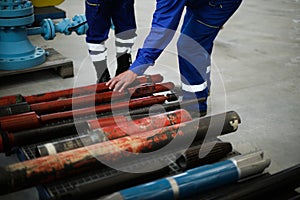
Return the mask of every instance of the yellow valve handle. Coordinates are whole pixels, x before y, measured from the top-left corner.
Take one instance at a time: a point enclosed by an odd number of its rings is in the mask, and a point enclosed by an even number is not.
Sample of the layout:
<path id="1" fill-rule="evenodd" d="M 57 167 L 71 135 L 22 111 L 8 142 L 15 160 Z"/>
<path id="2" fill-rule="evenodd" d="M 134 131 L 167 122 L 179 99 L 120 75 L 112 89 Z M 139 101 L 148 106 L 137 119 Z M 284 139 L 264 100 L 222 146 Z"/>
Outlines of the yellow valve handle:
<path id="1" fill-rule="evenodd" d="M 64 0 L 31 0 L 31 1 L 35 7 L 42 7 L 53 6 L 61 4 Z"/>

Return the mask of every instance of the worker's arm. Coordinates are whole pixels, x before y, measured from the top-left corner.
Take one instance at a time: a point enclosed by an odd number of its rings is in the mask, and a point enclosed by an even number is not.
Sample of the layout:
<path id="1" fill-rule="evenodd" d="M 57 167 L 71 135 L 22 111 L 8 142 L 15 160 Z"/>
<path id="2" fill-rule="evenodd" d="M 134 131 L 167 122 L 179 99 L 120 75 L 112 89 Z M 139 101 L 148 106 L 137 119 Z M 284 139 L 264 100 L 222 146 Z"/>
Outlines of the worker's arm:
<path id="1" fill-rule="evenodd" d="M 117 76 L 110 80 L 107 84 L 111 89 L 114 88 L 114 91 L 121 91 L 125 88 L 131 83 L 135 80 L 136 76 L 142 75 L 149 66 L 154 65 L 155 61 L 166 47 L 172 39 L 177 28 L 185 5 L 185 1 L 181 0 L 156 0 L 156 9 L 153 16 L 151 31 L 147 37 L 144 42 L 143 48 L 139 49 L 137 55 L 136 59 L 129 69 L 129 70 Z"/>

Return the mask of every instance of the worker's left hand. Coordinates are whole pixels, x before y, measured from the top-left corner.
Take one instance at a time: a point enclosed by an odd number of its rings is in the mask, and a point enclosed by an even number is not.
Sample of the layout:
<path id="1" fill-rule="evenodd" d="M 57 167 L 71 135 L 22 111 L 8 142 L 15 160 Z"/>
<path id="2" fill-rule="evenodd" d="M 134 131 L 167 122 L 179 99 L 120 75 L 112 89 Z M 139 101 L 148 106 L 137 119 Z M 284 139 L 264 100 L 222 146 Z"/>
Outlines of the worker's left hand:
<path id="1" fill-rule="evenodd" d="M 136 74 L 130 70 L 128 70 L 124 72 L 113 78 L 105 84 L 111 89 L 113 89 L 113 91 L 117 91 L 121 92 L 136 79 L 137 75 L 138 74 Z"/>

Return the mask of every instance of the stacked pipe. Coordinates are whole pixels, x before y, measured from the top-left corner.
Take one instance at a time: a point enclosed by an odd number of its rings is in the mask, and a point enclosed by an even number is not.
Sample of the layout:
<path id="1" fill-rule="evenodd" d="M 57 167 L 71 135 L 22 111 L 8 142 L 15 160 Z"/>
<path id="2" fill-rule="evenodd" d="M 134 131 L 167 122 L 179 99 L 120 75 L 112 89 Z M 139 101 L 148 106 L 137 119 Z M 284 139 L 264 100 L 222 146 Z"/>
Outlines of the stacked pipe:
<path id="1" fill-rule="evenodd" d="M 224 144 L 217 152 L 214 145 L 210 146 L 214 155 L 205 159 L 197 158 L 200 146 L 205 139 L 216 141 L 216 136 L 222 135 L 236 131 L 241 120 L 237 113 L 232 111 L 211 116 L 198 118 L 192 118 L 188 112 L 181 108 L 187 105 L 204 101 L 206 99 L 197 99 L 178 103 L 176 94 L 169 92 L 175 87 L 172 82 L 160 83 L 163 78 L 159 75 L 138 78 L 136 84 L 124 92 L 111 92 L 104 83 L 96 85 L 53 92 L 45 94 L 26 96 L 19 95 L 0 98 L 0 103 L 4 106 L 1 113 L 8 112 L 0 117 L 1 132 L 0 143 L 0 151 L 9 154 L 14 147 L 39 143 L 43 143 L 37 146 L 37 154 L 41 157 L 19 163 L 12 164 L 0 169 L 0 194 L 12 192 L 30 187 L 66 179 L 77 174 L 86 173 L 100 168 L 107 169 L 106 163 L 127 167 L 132 165 L 131 161 L 135 156 L 157 151 L 174 142 L 173 147 L 158 157 L 174 155 L 179 157 L 177 164 L 182 171 L 198 166 L 201 162 L 208 163 L 219 159 L 232 150 L 231 144 Z M 141 175 L 126 175 L 126 181 L 142 176 L 149 176 L 149 172 Z M 74 135 L 69 139 L 52 142 L 48 140 Z M 167 169 L 160 169 L 155 172 L 158 177 L 166 173 Z M 219 123 L 214 125 L 220 127 L 211 129 L 211 121 Z M 147 157 L 146 161 L 150 162 L 157 157 Z M 150 80 L 151 84 L 142 85 Z M 156 103 L 162 105 L 153 108 Z M 137 160 L 142 164 L 146 160 Z M 149 116 L 150 111 L 156 114 Z M 167 94 L 161 94 L 161 92 L 168 92 Z M 97 92 L 94 96 L 95 87 Z M 210 149 L 204 144 L 205 148 Z M 13 101 L 14 105 L 10 105 Z"/>
<path id="2" fill-rule="evenodd" d="M 129 102 L 129 107 L 135 107 L 143 106 L 142 102 L 143 98 L 146 98 L 144 104 L 163 102 L 171 98 L 160 95 L 156 98 L 155 97 L 150 98 L 152 94 L 171 90 L 174 86 L 174 84 L 170 82 L 165 83 L 148 85 L 139 85 L 129 89 L 124 92 L 114 92 L 110 91 L 76 97 L 78 96 L 74 92 L 75 98 L 58 99 L 53 101 L 47 101 L 53 97 L 49 94 L 44 96 L 48 97 L 45 102 L 41 102 L 32 104 L 25 104 L 24 106 L 29 108 L 26 113 L 2 116 L 0 119 L 1 128 L 8 131 L 15 131 L 33 128 L 41 126 L 41 124 L 45 124 L 56 120 L 69 119 L 73 117 L 71 109 L 79 110 L 74 115 L 78 114 L 81 115 L 89 114 L 94 112 L 99 113 L 110 112 L 112 107 L 123 108 L 127 106 L 128 102 L 122 102 L 118 104 L 111 103 L 113 105 L 102 104 L 108 102 L 112 99 L 121 101 L 127 98 L 140 98 L 139 100 L 135 99 L 131 102 Z M 16 104 L 2 109 L 12 111 L 19 104 Z M 16 126 L 16 121 L 24 123 L 22 125 Z M 100 105 L 93 108 L 95 106 L 95 102 Z M 38 95 L 38 100 L 39 100 L 42 95 Z M 57 95 L 55 91 L 53 95 Z M 17 109 L 24 111 L 25 109 Z"/>
<path id="3" fill-rule="evenodd" d="M 15 138 L 13 133 L 22 132 L 18 135 L 28 135 L 27 129 L 30 133 L 31 129 L 42 128 L 49 123 L 58 122 L 60 123 L 64 120 L 68 120 L 68 122 L 72 122 L 74 116 L 83 118 L 90 114 L 90 118 L 95 118 L 95 114 L 104 115 L 111 112 L 112 108 L 118 112 L 125 110 L 128 108 L 133 109 L 148 107 L 155 104 L 161 104 L 167 101 L 174 101 L 177 97 L 171 94 L 165 95 L 159 95 L 153 96 L 154 93 L 157 93 L 171 90 L 174 86 L 174 84 L 170 82 L 157 84 L 157 82 L 161 82 L 163 79 L 161 75 L 139 76 L 132 86 L 135 86 L 124 92 L 115 92 L 109 91 L 108 87 L 103 83 L 95 85 L 63 90 L 42 94 L 27 96 L 22 96 L 20 95 L 4 97 L 0 98 L 1 105 L 6 105 L 6 107 L 1 107 L 0 109 L 0 113 L 6 113 L 1 111 L 10 111 L 4 116 L 0 117 L 1 136 L 0 141 L 0 152 L 9 151 L 13 145 L 7 145 L 8 144 L 14 144 Z M 119 101 L 109 104 L 103 104 L 104 102 L 108 102 L 112 99 L 116 99 Z M 74 124 L 70 123 L 65 126 L 59 126 L 74 129 Z M 44 129 L 56 129 L 57 127 L 48 126 Z M 107 119 L 105 121 L 113 121 L 115 118 Z M 40 114 L 36 112 L 49 112 L 45 114 Z M 95 101 L 100 105 L 94 107 Z M 129 98 L 133 98 L 129 102 L 125 100 Z M 90 94 L 96 91 L 101 93 Z M 12 105 L 7 105 L 10 103 L 17 103 Z M 24 113 L 14 114 L 17 112 L 22 112 Z M 41 131 L 36 129 L 35 133 Z M 7 147 L 4 148 L 4 142 Z M 149 85 L 142 85 L 146 83 Z M 23 108 L 30 108 L 27 110 Z"/>
<path id="4" fill-rule="evenodd" d="M 6 106 L 10 106 L 16 104 L 24 102 L 31 104 L 50 101 L 57 100 L 61 98 L 69 98 L 73 96 L 79 96 L 96 93 L 105 92 L 110 90 L 106 84 L 107 83 L 100 83 L 98 84 L 85 86 L 74 88 L 67 89 L 51 92 L 33 95 L 25 96 L 20 95 L 22 94 L 13 95 L 2 97 L 0 97 L 0 105 L 3 109 Z M 130 85 L 134 86 L 147 83 L 158 83 L 163 81 L 163 77 L 158 74 L 154 74 L 156 75 L 148 75 L 137 77 L 137 79 Z M 7 113 L 1 113 L 1 115 L 5 115 L 18 114 L 18 113 L 9 112 Z"/>
<path id="5" fill-rule="evenodd" d="M 158 129 L 116 139 L 109 141 L 94 144 L 87 147 L 83 147 L 31 160 L 10 165 L 1 170 L 2 177 L 0 177 L 1 193 L 10 192 L 36 185 L 43 184 L 80 173 L 103 167 L 103 163 L 98 161 L 99 157 L 107 162 L 112 162 L 125 163 L 123 162 L 133 155 L 128 153 L 140 154 L 146 152 L 152 152 L 161 148 L 170 143 L 175 137 L 180 141 L 184 141 L 195 138 L 197 140 L 205 138 L 206 132 L 198 132 L 193 136 L 193 132 L 199 128 L 199 123 L 208 122 L 211 120 L 208 116 L 206 120 L 193 119 L 194 120 Z M 222 129 L 227 132 L 231 128 L 232 132 L 236 130 L 236 127 L 233 127 L 231 122 L 237 119 L 237 114 L 233 112 L 225 113 L 225 116 L 218 115 L 217 117 L 223 117 L 226 119 Z M 207 123 L 204 127 L 209 127 Z M 178 146 L 178 150 L 182 147 Z M 234 116 L 232 120 L 232 115 Z"/>
<path id="6" fill-rule="evenodd" d="M 86 120 L 73 122 L 73 121 L 65 123 L 42 127 L 14 132 L 0 130 L 0 153 L 4 152 L 8 155 L 13 153 L 12 149 L 17 146 L 29 145 L 57 138 L 62 137 L 73 135 L 78 133 L 78 131 L 81 136 L 92 131 L 92 130 L 113 124 L 116 122 L 126 121 L 129 119 L 133 119 L 140 118 L 146 116 L 150 113 L 150 106 L 141 108 L 122 113 L 118 113 L 121 115 L 109 116 L 103 116 L 97 119 Z M 151 112 L 159 113 L 163 110 L 168 111 L 172 111 L 193 103 L 202 102 L 205 99 L 197 99 L 193 100 L 178 103 L 180 102 L 172 102 L 167 104 L 163 104 L 162 109 L 160 106 L 156 107 L 151 107 Z"/>
<path id="7" fill-rule="evenodd" d="M 231 183 L 236 182 L 241 179 L 261 173 L 270 165 L 270 160 L 264 158 L 262 152 L 256 152 L 245 155 L 237 156 L 228 160 L 209 165 L 198 167 L 177 175 L 130 188 L 122 190 L 106 197 L 100 198 L 103 200 L 131 200 L 140 199 L 149 200 L 162 199 L 166 200 L 185 199 L 193 196 L 205 191 Z"/>
<path id="8" fill-rule="evenodd" d="M 77 184 L 76 189 L 66 191 L 55 195 L 55 199 L 63 199 L 78 200 L 83 196 L 88 199 L 94 199 L 97 197 L 109 194 L 116 191 L 151 181 L 167 176 L 171 174 L 174 174 L 174 170 L 171 164 L 167 166 L 157 170 L 151 172 L 139 173 L 128 173 L 123 171 L 119 171 L 111 169 L 107 169 L 107 171 L 112 170 L 113 173 L 108 177 L 101 178 L 82 184 Z M 189 170 L 192 165 L 199 166 L 206 164 L 210 164 L 218 161 L 228 155 L 232 150 L 232 145 L 227 142 L 215 142 L 213 143 L 206 143 L 189 148 L 182 155 L 176 162 L 177 166 L 179 166 L 179 171 L 184 171 Z M 50 184 L 46 185 L 47 188 L 53 188 L 54 184 L 58 189 L 61 185 L 66 184 L 67 180 L 63 179 L 63 180 Z M 205 156 L 200 159 L 199 156 L 195 151 L 200 151 L 200 149 L 205 152 Z M 177 152 L 173 154 L 167 156 L 176 156 Z M 151 165 L 151 159 L 147 162 Z M 79 176 L 77 180 L 81 180 L 79 179 L 83 176 Z"/>

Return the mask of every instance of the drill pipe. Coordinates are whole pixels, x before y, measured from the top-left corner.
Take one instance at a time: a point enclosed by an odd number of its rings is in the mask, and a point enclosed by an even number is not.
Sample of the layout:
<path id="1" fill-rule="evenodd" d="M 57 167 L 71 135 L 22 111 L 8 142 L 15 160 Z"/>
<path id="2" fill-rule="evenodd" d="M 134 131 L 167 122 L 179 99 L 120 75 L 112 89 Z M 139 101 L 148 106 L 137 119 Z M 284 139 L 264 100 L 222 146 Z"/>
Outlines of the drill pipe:
<path id="1" fill-rule="evenodd" d="M 183 114 L 182 111 L 174 111 L 177 113 L 175 118 L 178 122 L 168 120 L 168 114 L 162 114 L 148 118 L 139 119 L 132 122 L 126 122 L 120 123 L 116 125 L 104 127 L 100 129 L 96 130 L 88 135 L 81 135 L 81 136 L 52 143 L 48 143 L 43 145 L 38 146 L 36 152 L 38 156 L 45 156 L 50 154 L 54 154 L 90 145 L 101 142 L 107 140 L 111 140 L 140 133 L 147 131 L 156 129 L 161 128 L 160 123 L 163 127 L 178 124 L 180 127 L 187 123 L 181 123 L 190 121 L 190 115 L 183 110 Z M 207 136 L 214 139 L 218 135 L 212 131 L 210 135 L 206 135 L 210 125 L 211 120 L 215 121 L 219 119 L 224 119 L 223 124 L 219 124 L 219 126 L 222 125 L 220 135 L 228 134 L 237 130 L 238 123 L 240 123 L 240 118 L 235 111 L 230 112 L 221 114 L 207 117 L 201 119 L 198 123 L 196 121 L 192 126 L 191 124 L 187 125 L 193 127 L 192 131 L 197 130 L 197 134 L 194 143 L 202 143 L 203 139 Z M 167 122 L 164 124 L 162 124 L 163 121 Z M 174 113 L 171 117 L 174 118 Z"/>
<path id="2" fill-rule="evenodd" d="M 53 126 L 48 126 L 35 129 L 27 130 L 13 133 L 9 133 L 0 129 L 1 136 L 0 139 L 0 153 L 5 152 L 7 156 L 12 153 L 11 151 L 13 147 L 27 145 L 41 142 L 56 138 L 72 135 L 78 132 L 82 134 L 86 134 L 90 132 L 89 124 L 85 121 L 82 121 L 74 123 L 73 122 L 69 123 L 61 124 Z M 127 118 L 124 116 L 116 116 L 112 117 L 103 117 L 97 121 L 99 126 L 103 127 L 112 125 L 120 122 L 127 121 Z"/>
<path id="3" fill-rule="evenodd" d="M 179 110 L 175 111 L 172 111 L 168 113 L 160 114 L 150 117 L 138 119 L 131 121 L 121 122 L 114 125 L 103 127 L 100 129 L 96 130 L 90 134 L 80 136 L 73 138 L 55 142 L 53 143 L 49 143 L 37 146 L 36 152 L 38 156 L 45 156 L 62 152 L 86 146 L 105 141 L 133 135 L 172 125 L 177 124 L 184 122 L 191 121 L 192 119 L 190 115 L 187 111 L 183 110 Z"/>
<path id="4" fill-rule="evenodd" d="M 205 191 L 227 184 L 235 182 L 242 178 L 261 173 L 264 169 L 270 165 L 270 159 L 263 159 L 263 154 L 260 152 L 250 154 L 241 156 L 237 156 L 228 160 L 209 165 L 199 167 L 192 169 L 180 174 L 155 181 L 145 184 L 122 190 L 106 197 L 100 199 L 105 200 L 134 200 L 138 199 L 149 200 L 158 200 L 162 199 L 167 200 L 171 200 L 188 198 Z"/>
<path id="5" fill-rule="evenodd" d="M 170 126 L 143 133 L 137 135 L 129 136 L 117 139 L 88 146 L 68 151 L 53 155 L 38 158 L 33 160 L 29 160 L 24 162 L 12 164 L 0 169 L 1 174 L 0 179 L 0 194 L 8 193 L 36 185 L 44 184 L 62 178 L 94 169 L 98 167 L 103 167 L 102 163 L 97 160 L 100 158 L 104 161 L 117 163 L 121 162 L 122 163 L 132 155 L 127 153 L 130 152 L 137 154 L 154 151 L 161 148 L 170 142 L 176 137 L 178 140 L 183 141 L 187 139 L 192 139 L 192 132 L 198 128 L 199 119 L 195 119 L 195 120 L 188 122 Z M 206 133 L 201 133 L 197 133 L 195 138 L 203 138 Z M 178 145 L 177 148 L 181 148 Z M 223 114 L 227 115 L 228 113 Z"/>
<path id="6" fill-rule="evenodd" d="M 60 98 L 68 98 L 74 96 L 78 96 L 87 94 L 104 92 L 109 90 L 108 86 L 106 86 L 106 83 L 101 83 L 93 85 L 80 87 L 67 89 L 63 90 L 46 93 L 28 96 L 24 97 L 25 101 L 30 104 L 42 102 L 51 101 L 56 100 Z M 145 76 L 141 76 L 136 79 L 131 86 L 133 86 L 146 83 L 158 83 L 162 81 L 163 77 L 158 74 L 154 74 L 156 75 Z"/>
<path id="7" fill-rule="evenodd" d="M 214 163 L 214 162 L 223 158 L 229 153 L 232 151 L 232 147 L 231 143 L 227 142 L 223 142 L 217 141 L 216 142 L 202 143 L 204 144 L 193 146 L 191 147 L 176 160 L 177 165 L 184 171 L 185 170 L 191 169 L 201 165 Z M 200 148 L 201 150 L 201 156 L 203 155 L 203 157 L 199 157 Z"/>
<path id="8" fill-rule="evenodd" d="M 30 112 L 30 115 L 27 113 L 9 116 L 4 118 L 0 119 L 0 125 L 3 130 L 10 132 L 22 131 L 27 129 L 36 127 L 40 127 L 45 124 L 66 119 L 72 119 L 74 116 L 79 117 L 83 117 L 89 115 L 102 113 L 109 112 L 113 109 L 118 110 L 122 110 L 130 108 L 131 109 L 154 105 L 155 104 L 161 104 L 167 101 L 171 101 L 176 100 L 176 96 L 171 94 L 166 96 L 162 95 L 153 96 L 140 98 L 132 100 L 128 102 L 121 102 L 110 104 L 106 104 L 93 107 L 85 108 L 74 110 L 42 115 L 38 115 L 34 112 Z M 26 124 L 22 122 L 24 120 Z"/>
<path id="9" fill-rule="evenodd" d="M 61 137 L 72 135 L 77 133 L 84 134 L 84 132 L 76 131 L 76 127 L 82 127 L 79 123 L 84 124 L 86 120 L 85 119 L 78 121 L 74 122 L 70 122 L 62 124 L 41 127 L 33 129 L 16 132 L 12 132 L 2 131 L 2 135 L 0 135 L 0 153 L 5 152 L 7 156 L 13 153 L 11 151 L 13 147 L 38 143 L 49 140 Z M 148 115 L 150 107 L 145 107 L 134 110 L 130 110 L 129 112 L 118 113 L 121 115 L 125 115 L 125 117 L 119 116 L 108 117 L 98 115 L 99 119 L 95 120 L 87 120 L 90 129 L 96 129 L 110 124 L 114 124 L 114 122 L 127 121 L 126 116 L 129 116 L 133 119 L 144 117 Z M 172 102 L 167 104 L 163 104 L 162 107 L 152 107 L 151 111 L 155 113 L 159 113 L 163 110 L 170 111 L 178 109 L 183 106 L 200 102 L 204 101 L 206 99 L 202 98 L 200 99 L 181 102 Z"/>
<path id="10" fill-rule="evenodd" d="M 245 180 L 238 183 L 223 187 L 203 195 L 199 195 L 197 199 L 224 200 L 238 199 L 241 200 L 264 199 L 297 199 L 292 197 L 297 194 L 293 193 L 296 188 L 299 187 L 300 168 L 300 164 L 294 166 L 284 170 L 272 175 L 268 174 L 250 179 L 251 180 Z"/>
<path id="11" fill-rule="evenodd" d="M 103 82 L 98 84 L 92 85 L 74 88 L 56 91 L 40 94 L 33 95 L 24 97 L 20 94 L 12 96 L 0 97 L 0 117 L 2 116 L 13 115 L 27 112 L 31 111 L 35 111 L 36 107 L 31 108 L 31 104 L 42 105 L 37 103 L 39 103 L 52 101 L 85 95 L 96 93 L 106 92 L 110 90 Z M 150 83 L 158 83 L 162 81 L 163 77 L 158 74 L 152 75 L 139 76 L 129 87 L 137 86 L 141 84 Z"/>
<path id="12" fill-rule="evenodd" d="M 39 103 L 33 104 L 30 105 L 31 110 L 36 112 L 38 114 L 52 113 L 64 111 L 74 109 L 79 109 L 79 108 L 95 106 L 95 104 L 98 104 L 110 102 L 116 100 L 120 101 L 123 97 L 134 98 L 143 97 L 151 95 L 155 93 L 163 92 L 168 91 L 174 88 L 174 84 L 170 82 L 166 83 L 140 86 L 132 88 L 128 88 L 128 89 L 121 92 L 115 92 L 111 91 L 100 93 L 89 95 L 82 96 L 71 98 Z"/>
<path id="13" fill-rule="evenodd" d="M 71 111 L 68 111 L 57 113 L 42 115 L 40 117 L 41 122 L 44 123 L 48 123 L 65 119 L 70 119 L 74 116 L 78 117 L 82 117 L 87 115 L 111 112 L 113 108 L 113 110 L 117 110 L 134 109 L 153 105 L 158 104 L 162 104 L 166 101 L 172 101 L 177 100 L 176 96 L 172 94 L 166 96 L 162 95 L 161 95 L 146 97 L 136 99 L 125 102 L 122 102 L 110 104 L 106 104 L 93 107 L 89 108 L 84 108 Z"/>
<path id="14" fill-rule="evenodd" d="M 29 112 L 25 113 L 19 114 L 3 117 L 0 120 L 0 126 L 3 130 L 11 132 L 16 132 L 18 131 L 31 129 L 35 128 L 40 127 L 40 120 L 38 115 L 34 112 Z"/>
<path id="15" fill-rule="evenodd" d="M 116 191 L 134 186 L 158 179 L 174 173 L 173 168 L 168 166 L 161 169 L 146 173 L 129 173 L 115 170 L 110 176 L 102 178 L 97 179 L 80 185 L 76 185 L 76 189 L 70 190 L 64 193 L 60 193 L 54 196 L 55 199 L 74 200 L 79 200 L 83 196 L 88 199 L 93 199 L 100 196 L 109 194 Z M 187 170 L 186 166 L 194 165 L 198 167 L 199 166 L 216 162 L 225 157 L 229 153 L 231 152 L 232 147 L 230 143 L 224 142 L 218 142 L 213 144 L 207 143 L 193 147 L 191 154 L 189 147 L 186 152 L 182 155 L 190 154 L 189 159 L 182 159 L 179 166 L 180 168 L 176 173 Z M 69 181 L 65 179 L 54 183 L 58 187 L 62 185 Z M 199 158 L 199 153 L 200 149 L 206 152 L 205 156 L 203 158 Z M 177 156 L 181 154 L 181 152 L 176 152 L 171 155 Z M 46 188 L 51 187 L 51 185 L 45 185 Z M 147 162 L 151 165 L 151 159 Z M 211 145 L 214 145 L 212 149 L 211 150 Z M 194 153 L 197 149 L 198 153 Z M 83 176 L 87 176 L 86 172 Z M 198 162 L 194 163 L 196 159 Z M 196 158 L 192 158 L 193 155 Z M 169 157 L 169 155 L 164 157 Z M 106 170 L 110 170 L 109 168 Z"/>
<path id="16" fill-rule="evenodd" d="M 4 97 L 0 97 L 0 105 L 1 107 L 5 106 L 9 106 L 10 105 L 19 103 L 23 102 L 23 98 L 21 94 L 17 94 L 17 95 L 6 96 Z"/>
<path id="17" fill-rule="evenodd" d="M 30 110 L 30 106 L 29 104 L 25 102 L 20 102 L 22 103 L 15 104 L 8 106 L 0 107 L 0 117 L 12 115 L 17 114 L 23 113 L 30 112 L 31 108 Z"/>

